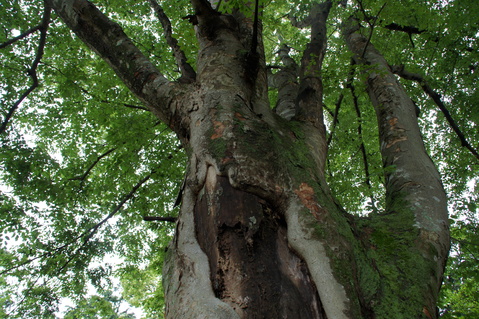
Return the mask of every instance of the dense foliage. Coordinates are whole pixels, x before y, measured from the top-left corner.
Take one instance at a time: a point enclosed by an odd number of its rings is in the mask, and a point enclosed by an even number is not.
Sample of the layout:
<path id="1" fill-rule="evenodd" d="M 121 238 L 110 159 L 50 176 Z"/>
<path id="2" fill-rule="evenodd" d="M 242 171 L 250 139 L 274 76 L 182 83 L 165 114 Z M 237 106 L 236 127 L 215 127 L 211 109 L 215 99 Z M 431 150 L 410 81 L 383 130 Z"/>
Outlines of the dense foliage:
<path id="1" fill-rule="evenodd" d="M 66 302 L 77 305 L 62 310 L 65 318 L 126 318 L 133 316 L 118 307 L 121 298 L 142 309 L 147 317 L 159 317 L 162 311 L 161 269 L 164 250 L 174 230 L 174 224 L 162 221 L 144 221 L 143 216 L 174 217 L 178 210 L 173 207 L 182 182 L 185 163 L 184 153 L 171 131 L 134 98 L 106 64 L 80 42 L 55 14 L 44 11 L 43 1 L 1 0 L 0 5 L 0 80 L 1 113 L 0 194 L 0 316 L 16 318 L 54 318 Z M 352 15 L 361 21 L 364 33 L 395 68 L 417 107 L 426 145 L 442 176 L 449 198 L 453 245 L 445 277 L 440 308 L 444 318 L 479 317 L 479 224 L 479 154 L 479 91 L 479 2 L 467 0 L 400 0 L 387 2 L 378 0 L 350 0 L 347 6 L 334 4 L 329 20 L 329 49 L 323 65 L 326 118 L 330 138 L 327 171 L 331 189 L 346 210 L 355 214 L 368 214 L 383 209 L 383 173 L 392 167 L 383 167 L 378 153 L 377 130 L 374 111 L 365 92 L 361 68 L 351 64 L 351 56 L 341 35 L 341 23 Z M 121 25 L 137 46 L 172 80 L 180 76 L 161 25 L 147 1 L 98 0 L 93 2 L 106 14 Z M 291 26 L 306 16 L 311 2 L 297 0 L 263 0 L 264 44 L 271 72 L 277 72 L 283 63 L 278 53 L 281 45 L 288 45 L 290 57 L 298 61 L 308 35 L 307 28 Z M 173 33 L 192 64 L 197 50 L 193 27 L 184 17 L 192 13 L 188 0 L 160 1 L 172 24 Z M 219 1 L 219 11 L 227 12 L 243 1 Z M 420 75 L 422 81 L 415 81 L 404 75 L 404 70 Z M 424 87 L 438 94 L 443 110 Z M 270 97 L 273 107 L 277 93 L 271 88 Z"/>

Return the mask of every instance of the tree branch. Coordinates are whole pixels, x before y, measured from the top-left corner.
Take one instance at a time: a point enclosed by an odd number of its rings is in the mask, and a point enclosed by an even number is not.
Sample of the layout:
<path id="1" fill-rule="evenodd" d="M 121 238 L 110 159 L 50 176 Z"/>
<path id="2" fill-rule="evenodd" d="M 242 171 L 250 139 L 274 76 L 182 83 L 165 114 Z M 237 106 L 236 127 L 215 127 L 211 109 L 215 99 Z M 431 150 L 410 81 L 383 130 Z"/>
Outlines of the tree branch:
<path id="1" fill-rule="evenodd" d="M 148 175 L 143 178 L 133 187 L 129 193 L 125 195 L 122 199 L 112 211 L 112 212 L 101 221 L 94 226 L 89 229 L 82 234 L 81 237 L 85 236 L 84 241 L 84 245 L 93 237 L 100 227 L 116 214 L 123 206 L 123 205 L 133 197 L 135 193 L 142 185 L 148 181 L 155 172 L 153 169 Z"/>
<path id="2" fill-rule="evenodd" d="M 341 93 L 336 104 L 335 112 L 333 118 L 332 128 L 330 134 L 328 138 L 327 145 L 329 146 L 332 140 L 332 137 L 334 133 L 338 120 L 339 111 L 344 95 L 345 94 Z M 349 73 L 348 77 L 346 81 L 346 88 L 347 88 L 352 84 L 355 70 L 354 70 L 353 66 L 355 63 L 354 59 L 351 59 L 351 69 Z"/>
<path id="3" fill-rule="evenodd" d="M 477 150 L 470 144 L 463 133 L 460 129 L 455 121 L 444 103 L 442 102 L 441 95 L 434 91 L 423 77 L 419 74 L 414 73 L 406 71 L 403 64 L 398 66 L 391 66 L 392 72 L 400 76 L 405 79 L 410 80 L 416 81 L 420 85 L 423 90 L 435 103 L 439 108 L 444 115 L 450 126 L 456 134 L 461 142 L 462 146 L 467 148 L 478 160 L 479 158 L 479 154 Z"/>
<path id="4" fill-rule="evenodd" d="M 361 10 L 363 13 L 369 26 L 370 26 L 370 33 L 363 51 L 361 57 L 363 57 L 372 38 L 373 32 L 379 16 L 382 11 L 387 4 L 387 2 L 384 3 L 380 9 L 377 14 L 373 19 L 372 17 L 373 22 L 371 23 L 369 17 L 368 19 L 361 0 L 360 2 L 359 0 Z"/>
<path id="5" fill-rule="evenodd" d="M 416 27 L 412 26 L 402 26 L 398 24 L 394 23 L 389 23 L 391 24 L 384 25 L 384 28 L 394 31 L 399 31 L 407 33 L 413 48 L 415 47 L 412 37 L 412 34 L 421 34 L 427 30 L 420 30 Z M 381 12 L 387 3 L 384 3 L 382 7 L 376 16 L 372 16 L 368 15 L 364 8 L 361 0 L 358 0 L 360 11 L 363 13 L 365 21 L 368 23 L 371 29 L 369 40 L 369 42 L 372 36 L 372 32 L 378 20 L 380 12 Z M 383 20 L 380 20 L 379 23 L 383 23 Z M 373 23 L 370 22 L 372 19 Z"/>
<path id="6" fill-rule="evenodd" d="M 198 15 L 207 15 L 207 14 L 212 12 L 215 11 L 208 0 L 191 0 L 191 3 L 195 11 L 195 14 Z"/>
<path id="7" fill-rule="evenodd" d="M 358 121 L 357 131 L 360 142 L 360 150 L 362 154 L 363 164 L 365 175 L 365 182 L 369 190 L 372 191 L 372 187 L 370 177 L 368 159 L 364 142 L 362 132 L 362 117 L 361 112 L 359 107 L 358 98 L 355 92 L 355 87 L 352 82 L 352 76 L 351 80 L 348 84 L 348 87 L 350 90 L 353 100 L 354 109 L 355 109 Z M 377 211 L 372 194 L 370 194 L 371 205 L 374 211 Z"/>
<path id="8" fill-rule="evenodd" d="M 149 174 L 139 181 L 131 190 L 128 194 L 126 194 L 109 215 L 108 214 L 105 218 L 95 225 L 91 227 L 78 236 L 76 237 L 75 241 L 84 237 L 83 242 L 63 265 L 63 266 L 58 269 L 58 272 L 61 272 L 78 254 L 87 244 L 90 240 L 96 233 L 100 227 L 104 224 L 118 212 L 119 212 L 123 205 L 133 197 L 136 192 L 144 183 L 148 181 L 155 172 L 153 169 Z"/>
<path id="9" fill-rule="evenodd" d="M 148 175 L 143 178 L 133 187 L 129 193 L 125 195 L 122 199 L 108 215 L 102 220 L 93 226 L 89 228 L 80 234 L 76 236 L 66 243 L 57 247 L 52 249 L 52 250 L 27 260 L 19 264 L 13 266 L 0 272 L 0 275 L 2 275 L 19 268 L 29 264 L 39 259 L 55 255 L 66 248 L 78 241 L 79 239 L 84 238 L 82 243 L 72 254 L 58 271 L 60 271 L 66 267 L 78 254 L 81 250 L 95 234 L 102 225 L 104 224 L 118 212 L 122 208 L 124 204 L 132 198 L 137 190 L 146 182 L 147 182 L 156 171 L 152 170 Z"/>
<path id="10" fill-rule="evenodd" d="M 143 219 L 145 221 L 159 221 L 172 222 L 176 222 L 177 218 L 175 217 L 168 216 L 164 217 L 154 216 L 144 216 Z"/>
<path id="11" fill-rule="evenodd" d="M 85 94 L 91 97 L 99 100 L 103 103 L 110 104 L 118 104 L 128 108 L 138 109 L 150 112 L 151 110 L 146 107 L 127 103 L 116 102 L 112 102 L 108 100 L 102 100 L 97 96 L 89 91 L 73 80 L 70 79 L 63 71 L 56 67 L 46 63 L 44 63 L 44 64 L 60 73 L 62 75 L 66 77 L 72 84 L 76 86 Z"/>
<path id="12" fill-rule="evenodd" d="M 413 48 L 415 47 L 412 36 L 412 34 L 420 34 L 426 31 L 427 30 L 420 30 L 416 27 L 410 26 L 402 26 L 395 23 L 390 23 L 390 24 L 383 26 L 387 29 L 394 31 L 399 31 L 407 33 L 409 37 L 409 39 Z"/>
<path id="13" fill-rule="evenodd" d="M 24 32 L 18 36 L 4 42 L 0 44 L 0 49 L 2 49 L 28 36 L 33 33 L 42 28 L 42 24 L 40 24 L 38 25 L 33 27 Z"/>
<path id="14" fill-rule="evenodd" d="M 83 184 L 86 178 L 90 173 L 91 171 L 101 159 L 116 150 L 116 148 L 113 148 L 111 149 L 97 157 L 97 158 L 87 169 L 84 174 L 69 179 L 72 180 L 80 180 L 82 184 Z"/>
<path id="15" fill-rule="evenodd" d="M 339 110 L 341 106 L 344 95 L 345 94 L 341 93 L 335 105 L 335 109 L 333 118 L 332 127 L 330 133 L 328 137 L 327 144 L 329 146 L 332 140 L 338 121 Z"/>
<path id="16" fill-rule="evenodd" d="M 162 25 L 164 31 L 164 35 L 168 44 L 172 50 L 178 66 L 182 75 L 179 82 L 190 83 L 194 82 L 196 78 L 196 74 L 194 70 L 188 62 L 185 53 L 181 49 L 176 38 L 173 37 L 172 32 L 171 23 L 168 17 L 165 13 L 163 9 L 156 0 L 149 0 L 151 6 L 155 12 Z"/>
<path id="17" fill-rule="evenodd" d="M 271 72 L 268 76 L 268 82 L 271 88 L 277 88 L 278 94 L 276 104 L 274 108 L 274 112 L 285 119 L 290 120 L 295 116 L 296 112 L 295 101 L 298 91 L 298 83 L 297 83 L 299 67 L 293 59 L 289 55 L 290 48 L 286 45 L 282 44 L 278 52 L 283 65 L 282 67 L 278 67 L 280 70 L 273 74 Z"/>
<path id="18" fill-rule="evenodd" d="M 315 4 L 311 10 L 311 40 L 307 45 L 301 60 L 300 75 L 300 86 L 297 99 L 297 118 L 302 121 L 314 123 L 312 124 L 319 128 L 322 124 L 322 88 L 321 69 L 324 56 L 326 52 L 327 42 L 326 23 L 332 4 L 331 0 L 327 0 L 320 4 Z"/>
<path id="19" fill-rule="evenodd" d="M 394 23 L 390 23 L 390 24 L 383 26 L 387 29 L 394 31 L 399 31 L 404 32 L 410 35 L 413 34 L 421 34 L 427 31 L 425 30 L 420 30 L 419 28 L 412 26 L 404 26 Z"/>
<path id="20" fill-rule="evenodd" d="M 376 112 L 379 132 L 380 149 L 384 167 L 394 167 L 394 170 L 385 172 L 385 214 L 372 214 L 372 225 L 383 225 L 389 234 L 411 232 L 408 247 L 416 247 L 419 259 L 413 261 L 413 265 L 421 265 L 425 262 L 435 266 L 428 276 L 417 277 L 410 285 L 423 285 L 431 290 L 437 291 L 441 284 L 444 267 L 450 244 L 448 224 L 447 197 L 441 182 L 440 175 L 426 151 L 416 116 L 414 104 L 391 70 L 386 60 L 381 54 L 358 30 L 358 22 L 350 19 L 343 27 L 343 33 L 348 47 L 353 53 L 355 62 L 367 68 L 365 82 L 367 91 Z M 436 309 L 436 295 L 423 300 L 424 305 L 430 313 Z M 402 262 L 394 262 L 394 266 L 399 272 L 408 271 Z M 394 293 L 403 294 L 404 290 L 398 289 Z M 424 234 L 435 234 L 432 236 L 424 236 Z M 362 55 L 366 46 L 366 54 Z M 396 224 L 392 220 L 401 221 Z M 378 265 L 378 269 L 384 266 Z"/>
<path id="21" fill-rule="evenodd" d="M 39 84 L 37 75 L 36 71 L 39 64 L 42 58 L 44 53 L 44 49 L 46 41 L 47 31 L 49 24 L 52 7 L 45 2 L 43 15 L 41 24 L 38 26 L 38 30 L 40 30 L 40 37 L 37 49 L 35 58 L 29 70 L 27 70 L 27 74 L 29 75 L 32 80 L 32 84 L 20 97 L 10 108 L 5 117 L 0 127 L 0 134 L 4 133 L 9 122 L 15 112 L 23 101 L 31 92 L 37 88 Z"/>
<path id="22" fill-rule="evenodd" d="M 112 21 L 102 13 L 90 2 L 86 0 L 49 0 L 58 15 L 77 36 L 110 65 L 115 72 L 131 91 L 165 123 L 171 123 L 175 112 L 170 109 L 171 102 L 180 95 L 181 85 L 171 83 L 164 76 L 133 43 L 118 24 Z"/>

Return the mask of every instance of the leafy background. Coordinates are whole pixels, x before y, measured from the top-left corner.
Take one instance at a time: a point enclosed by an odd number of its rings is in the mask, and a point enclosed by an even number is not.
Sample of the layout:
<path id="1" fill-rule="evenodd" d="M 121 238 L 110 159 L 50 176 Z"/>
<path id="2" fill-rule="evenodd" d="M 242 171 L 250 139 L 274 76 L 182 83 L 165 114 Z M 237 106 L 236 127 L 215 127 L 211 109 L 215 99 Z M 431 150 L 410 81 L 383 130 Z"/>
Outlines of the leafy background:
<path id="1" fill-rule="evenodd" d="M 76 38 L 53 12 L 42 59 L 36 70 L 40 85 L 21 103 L 1 135 L 0 182 L 0 317 L 20 318 L 134 318 L 133 308 L 126 308 L 125 303 L 142 309 L 142 316 L 150 318 L 161 317 L 163 309 L 161 271 L 164 252 L 174 230 L 173 223 L 143 221 L 144 216 L 176 216 L 178 210 L 173 205 L 181 185 L 186 163 L 185 156 L 173 133 L 146 110 L 115 76 L 109 67 Z M 392 65 L 404 65 L 407 70 L 422 75 L 441 98 L 472 147 L 479 147 L 479 94 L 477 90 L 479 59 L 479 2 L 463 0 L 400 0 L 393 2 L 370 0 L 350 0 L 348 6 L 333 5 L 328 27 L 329 47 L 323 68 L 326 118 L 330 138 L 327 175 L 335 196 L 350 213 L 369 214 L 382 209 L 384 171 L 379 154 L 376 120 L 362 81 L 364 70 L 350 64 L 351 56 L 340 34 L 341 23 L 352 14 L 361 20 L 364 32 Z M 440 171 L 448 194 L 453 246 L 448 263 L 439 307 L 443 318 L 479 318 L 479 237 L 478 233 L 479 159 L 463 147 L 442 113 L 417 83 L 400 79 L 420 111 L 419 119 L 427 148 Z M 103 12 L 120 24 L 137 45 L 170 80 L 178 79 L 179 73 L 162 30 L 147 1 L 93 1 Z M 312 3 L 307 1 L 264 0 L 263 37 L 269 66 L 281 66 L 277 53 L 282 43 L 291 48 L 290 55 L 298 63 L 308 38 L 308 30 L 291 26 L 289 17 L 304 18 Z M 28 72 L 37 55 L 41 32 L 37 31 L 0 50 L 0 91 L 2 119 L 33 82 Z M 41 1 L 0 0 L 0 44 L 41 23 L 43 9 Z M 193 27 L 183 18 L 193 12 L 187 0 L 171 1 L 159 1 L 171 21 L 174 34 L 193 66 L 197 49 Z M 391 23 L 424 31 L 414 35 L 388 28 Z M 219 10 L 229 11 L 234 3 L 220 5 Z M 277 92 L 272 90 L 270 96 L 273 107 Z M 333 124 L 333 113 L 338 110 L 338 122 Z"/>

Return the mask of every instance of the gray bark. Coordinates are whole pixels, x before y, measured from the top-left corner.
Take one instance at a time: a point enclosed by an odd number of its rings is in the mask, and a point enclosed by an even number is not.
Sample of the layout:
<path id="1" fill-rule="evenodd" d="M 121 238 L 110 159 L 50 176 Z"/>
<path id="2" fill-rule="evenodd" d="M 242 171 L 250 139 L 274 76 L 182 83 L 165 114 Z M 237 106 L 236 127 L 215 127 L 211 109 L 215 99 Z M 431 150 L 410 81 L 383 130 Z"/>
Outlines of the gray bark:
<path id="1" fill-rule="evenodd" d="M 188 154 L 189 163 L 182 204 L 174 239 L 170 246 L 163 277 L 165 290 L 167 318 L 228 318 L 289 317 L 299 314 L 299 318 L 402 318 L 436 317 L 434 309 L 448 247 L 446 200 L 437 171 L 424 150 L 412 103 L 390 72 L 384 59 L 353 29 L 347 29 L 346 39 L 358 62 L 376 65 L 368 76 L 368 91 L 377 112 L 384 166 L 396 165 L 396 170 L 387 175 L 388 211 L 365 219 L 355 219 L 344 212 L 334 201 L 324 179 L 326 141 L 322 110 L 321 62 L 326 49 L 325 24 L 331 1 L 313 7 L 312 40 L 304 54 L 298 76 L 299 86 L 295 101 L 295 118 L 280 118 L 268 107 L 266 70 L 260 37 L 256 52 L 250 52 L 253 22 L 238 11 L 230 15 L 222 15 L 213 10 L 208 1 L 192 0 L 197 22 L 195 27 L 200 48 L 197 59 L 197 77 L 187 84 L 168 81 L 134 45 L 117 25 L 103 15 L 90 3 L 84 0 L 51 0 L 52 7 L 71 29 L 109 64 L 134 94 L 177 133 Z M 411 269 L 427 275 L 420 279 Z M 405 279 L 406 287 L 397 284 L 398 279 Z"/>
<path id="2" fill-rule="evenodd" d="M 442 281 L 442 276 L 450 245 L 449 241 L 447 199 L 441 181 L 439 173 L 425 149 L 418 123 L 414 104 L 392 72 L 386 60 L 362 34 L 358 24 L 354 20 L 350 20 L 344 31 L 347 44 L 354 54 L 355 63 L 369 66 L 367 72 L 367 90 L 373 105 L 376 111 L 380 138 L 380 146 L 384 167 L 391 169 L 386 174 L 386 213 L 395 215 L 406 220 L 408 215 L 411 211 L 415 219 L 411 231 L 417 231 L 414 244 L 429 265 L 434 265 L 427 281 L 428 288 L 423 291 L 425 302 L 424 306 L 432 317 L 436 316 L 435 304 Z"/>

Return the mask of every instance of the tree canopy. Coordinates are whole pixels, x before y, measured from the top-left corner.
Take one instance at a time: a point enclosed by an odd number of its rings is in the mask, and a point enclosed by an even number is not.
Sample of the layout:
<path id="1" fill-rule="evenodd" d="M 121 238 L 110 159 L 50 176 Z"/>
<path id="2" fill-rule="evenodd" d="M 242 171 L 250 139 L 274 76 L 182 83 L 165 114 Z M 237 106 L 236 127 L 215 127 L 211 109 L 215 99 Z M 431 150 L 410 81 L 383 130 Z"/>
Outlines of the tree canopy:
<path id="1" fill-rule="evenodd" d="M 0 95 L 1 99 L 0 208 L 0 316 L 16 318 L 54 318 L 67 298 L 78 307 L 64 311 L 65 318 L 80 316 L 88 318 L 89 309 L 102 318 L 130 318 L 130 314 L 116 311 L 119 297 L 142 309 L 147 317 L 159 317 L 163 310 L 161 271 L 165 250 L 174 231 L 174 220 L 179 210 L 174 206 L 183 183 L 186 159 L 182 146 L 167 124 L 157 118 L 128 89 L 105 62 L 80 41 L 51 8 L 49 1 L 0 0 Z M 328 136 L 327 180 L 338 202 L 351 214 L 368 215 L 383 210 L 384 174 L 395 167 L 383 167 L 379 151 L 376 116 L 365 90 L 366 67 L 355 64 L 342 34 L 344 24 L 351 16 L 360 23 L 362 33 L 383 55 L 415 103 L 426 146 L 441 175 L 449 199 L 452 245 L 439 307 L 444 318 L 479 317 L 479 311 L 479 207 L 479 91 L 479 2 L 466 0 L 434 0 L 412 1 L 351 0 L 333 2 L 327 26 L 328 46 L 322 69 L 325 117 Z M 169 80 L 186 81 L 182 67 L 195 64 L 198 49 L 192 20 L 193 10 L 189 0 L 137 1 L 98 0 L 92 2 L 108 17 L 119 24 L 137 47 Z M 297 67 L 310 36 L 308 16 L 315 1 L 284 0 L 261 0 L 264 45 L 270 77 Z M 214 7 L 220 12 L 227 13 L 238 9 L 251 18 L 255 12 L 242 0 L 216 1 Z M 278 83 L 272 83 L 268 93 L 272 109 L 278 100 Z"/>

